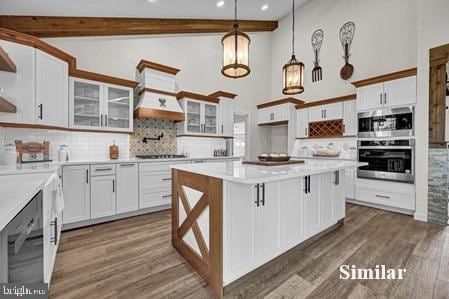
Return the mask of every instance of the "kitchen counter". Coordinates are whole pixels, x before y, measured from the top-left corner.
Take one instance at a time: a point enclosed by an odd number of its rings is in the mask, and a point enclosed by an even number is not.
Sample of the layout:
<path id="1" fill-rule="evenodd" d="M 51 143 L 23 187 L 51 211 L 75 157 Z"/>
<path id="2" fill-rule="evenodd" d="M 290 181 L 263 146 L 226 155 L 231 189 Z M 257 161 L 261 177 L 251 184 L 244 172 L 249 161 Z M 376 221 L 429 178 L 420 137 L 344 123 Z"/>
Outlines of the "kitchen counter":
<path id="1" fill-rule="evenodd" d="M 217 178 L 238 183 L 249 184 L 253 184 L 270 182 L 300 177 L 307 175 L 311 175 L 336 171 L 339 170 L 367 165 L 367 163 L 361 163 L 353 161 L 330 160 L 328 159 L 319 160 L 305 160 L 305 163 L 280 166 L 268 166 L 246 165 L 239 162 L 222 162 L 203 164 L 182 164 L 172 165 L 171 168 Z"/>
<path id="2" fill-rule="evenodd" d="M 293 156 L 290 158 L 295 159 L 309 159 L 326 160 L 334 160 L 351 161 L 356 161 L 357 159 L 356 157 L 350 158 L 352 157 L 344 157 L 340 156 L 336 157 L 330 157 L 312 156 Z"/>
<path id="3" fill-rule="evenodd" d="M 48 179 L 53 173 L 55 171 L 47 173 L 23 174 L 5 175 L 0 177 L 0 231 L 15 217 L 37 193 L 41 190 Z"/>

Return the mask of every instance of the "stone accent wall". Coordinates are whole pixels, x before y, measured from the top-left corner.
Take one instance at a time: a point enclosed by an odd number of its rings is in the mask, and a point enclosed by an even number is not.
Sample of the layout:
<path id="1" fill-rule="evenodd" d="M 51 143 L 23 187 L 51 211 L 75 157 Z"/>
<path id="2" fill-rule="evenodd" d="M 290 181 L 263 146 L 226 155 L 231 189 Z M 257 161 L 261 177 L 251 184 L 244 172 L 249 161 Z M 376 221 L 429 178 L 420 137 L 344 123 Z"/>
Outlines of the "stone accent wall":
<path id="1" fill-rule="evenodd" d="M 166 120 L 150 119 L 134 119 L 134 134 L 130 136 L 130 152 L 132 156 L 139 154 L 176 154 L 177 150 L 176 136 L 177 130 L 176 124 L 174 122 Z M 143 143 L 143 137 L 156 137 L 161 133 L 165 134 L 161 140 L 151 140 L 146 143 Z"/>
<path id="2" fill-rule="evenodd" d="M 428 165 L 429 168 L 428 173 L 428 222 L 440 224 L 447 224 L 448 222 L 448 170 L 448 149 L 435 149 L 429 148 Z"/>

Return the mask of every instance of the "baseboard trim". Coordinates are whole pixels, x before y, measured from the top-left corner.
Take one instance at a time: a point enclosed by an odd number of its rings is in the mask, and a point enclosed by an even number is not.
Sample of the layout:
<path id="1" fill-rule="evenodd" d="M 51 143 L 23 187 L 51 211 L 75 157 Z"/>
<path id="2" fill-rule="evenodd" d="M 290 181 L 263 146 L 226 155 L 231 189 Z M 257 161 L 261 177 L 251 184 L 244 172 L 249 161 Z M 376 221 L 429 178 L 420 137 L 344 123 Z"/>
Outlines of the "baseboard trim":
<path id="1" fill-rule="evenodd" d="M 409 210 L 395 207 L 387 206 L 379 204 L 372 203 L 363 201 L 358 201 L 360 200 L 346 198 L 346 202 L 356 204 L 370 207 L 380 209 L 398 213 L 405 214 L 413 216 L 415 212 L 413 210 Z"/>
<path id="2" fill-rule="evenodd" d="M 420 221 L 427 222 L 427 214 L 421 213 L 419 213 L 415 212 L 414 215 L 414 219 Z M 449 225 L 449 220 L 448 223 Z"/>

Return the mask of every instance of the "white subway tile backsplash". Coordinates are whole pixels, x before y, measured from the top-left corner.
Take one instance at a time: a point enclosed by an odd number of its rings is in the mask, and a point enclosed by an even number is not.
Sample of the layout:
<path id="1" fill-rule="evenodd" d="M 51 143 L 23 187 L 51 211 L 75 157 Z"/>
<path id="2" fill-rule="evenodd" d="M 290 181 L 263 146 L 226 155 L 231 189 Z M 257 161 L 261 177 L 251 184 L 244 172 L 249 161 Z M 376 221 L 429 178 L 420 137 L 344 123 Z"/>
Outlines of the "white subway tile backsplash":
<path id="1" fill-rule="evenodd" d="M 193 137 L 177 137 L 177 154 L 187 154 L 191 157 L 195 158 L 196 157 L 213 157 L 214 153 L 214 150 L 222 149 L 226 149 L 226 143 L 225 139 L 217 138 Z"/>

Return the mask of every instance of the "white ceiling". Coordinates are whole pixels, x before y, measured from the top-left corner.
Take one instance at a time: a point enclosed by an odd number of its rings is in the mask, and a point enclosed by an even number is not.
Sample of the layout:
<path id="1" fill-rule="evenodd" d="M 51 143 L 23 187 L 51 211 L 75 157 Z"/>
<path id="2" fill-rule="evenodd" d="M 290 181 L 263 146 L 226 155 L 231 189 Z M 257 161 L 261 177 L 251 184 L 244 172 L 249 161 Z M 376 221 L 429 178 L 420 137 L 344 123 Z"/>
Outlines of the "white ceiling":
<path id="1" fill-rule="evenodd" d="M 222 0 L 226 3 L 221 7 L 217 7 L 218 0 L 0 0 L 0 15 L 30 15 L 55 16 L 130 17 L 163 18 L 194 18 L 217 19 L 232 19 L 234 14 L 234 0 Z M 292 4 L 291 0 L 239 0 L 238 4 L 239 19 L 265 20 L 278 20 L 290 13 Z M 310 0 L 295 0 L 296 6 L 299 7 Z M 268 9 L 262 11 L 261 6 L 268 4 Z"/>

